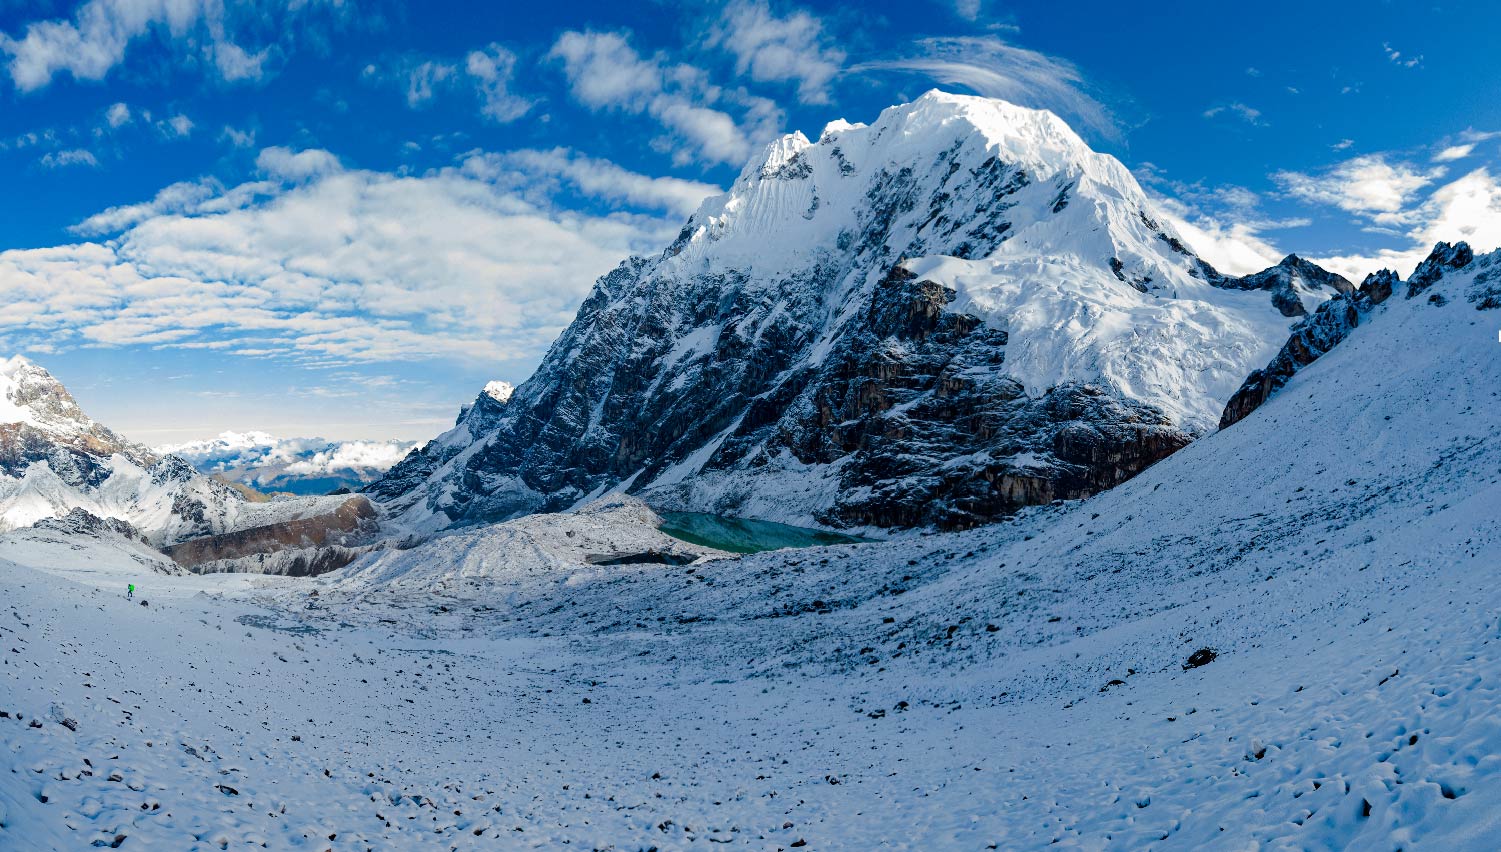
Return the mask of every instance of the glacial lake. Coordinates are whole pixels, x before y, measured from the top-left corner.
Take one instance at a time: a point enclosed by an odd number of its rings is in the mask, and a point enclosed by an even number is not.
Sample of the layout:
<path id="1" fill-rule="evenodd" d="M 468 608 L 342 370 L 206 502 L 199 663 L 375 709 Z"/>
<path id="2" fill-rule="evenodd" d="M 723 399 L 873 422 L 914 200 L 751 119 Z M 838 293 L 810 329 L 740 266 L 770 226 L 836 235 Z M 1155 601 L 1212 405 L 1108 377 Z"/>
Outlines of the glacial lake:
<path id="1" fill-rule="evenodd" d="M 689 512 L 660 512 L 664 522 L 659 530 L 671 536 L 691 543 L 736 553 L 752 553 L 778 549 L 858 543 L 871 540 L 843 534 L 765 521 Z"/>

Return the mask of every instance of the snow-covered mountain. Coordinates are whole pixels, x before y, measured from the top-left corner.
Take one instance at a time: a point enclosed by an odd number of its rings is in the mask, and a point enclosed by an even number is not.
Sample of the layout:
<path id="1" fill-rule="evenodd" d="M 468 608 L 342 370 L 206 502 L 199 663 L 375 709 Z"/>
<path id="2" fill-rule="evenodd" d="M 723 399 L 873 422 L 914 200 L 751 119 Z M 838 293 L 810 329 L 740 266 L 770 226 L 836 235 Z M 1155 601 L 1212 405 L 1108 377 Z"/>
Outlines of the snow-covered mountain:
<path id="1" fill-rule="evenodd" d="M 155 447 L 156 454 L 180 456 L 202 473 L 217 475 L 263 492 L 285 492 L 304 495 L 323 494 L 341 488 L 357 489 L 377 480 L 416 446 L 415 442 L 391 441 L 332 441 L 321 438 L 281 438 L 262 431 L 228 432 L 211 439 Z"/>
<path id="2" fill-rule="evenodd" d="M 171 456 L 159 456 L 143 446 L 127 440 L 85 415 L 66 388 L 42 367 L 18 355 L 0 363 L 0 531 L 28 526 L 43 519 L 64 516 L 77 507 L 97 517 L 125 520 L 158 545 L 221 532 L 233 527 L 248 505 L 236 489 L 195 472 L 184 460 Z"/>
<path id="3" fill-rule="evenodd" d="M 684 849 L 1494 850 L 1501 804 L 1501 518 L 1500 257 L 1444 245 L 1411 279 L 1379 276 L 1355 322 L 1242 417 L 1117 487 L 1084 500 L 1022 509 L 1006 522 L 954 533 L 673 564 L 596 557 L 666 548 L 648 513 L 628 503 L 443 533 L 409 549 L 387 549 L 321 578 L 165 575 L 126 555 L 39 536 L 0 536 L 4 676 L 0 680 L 0 848 L 300 848 L 438 850 L 479 848 Z"/>
<path id="4" fill-rule="evenodd" d="M 930 92 L 912 103 L 888 109 L 871 125 L 831 122 L 815 142 L 797 133 L 778 139 L 748 165 L 728 193 L 705 201 L 661 256 L 629 259 L 600 280 L 532 378 L 508 397 L 471 407 L 454 429 L 409 457 L 368 490 L 414 527 L 430 529 L 562 508 L 614 488 L 642 494 L 656 505 L 827 526 L 972 526 L 1027 505 L 1089 494 L 1121 482 L 1216 426 L 1226 402 L 1251 370 L 1266 363 L 1287 336 L 1290 322 L 1352 284 L 1294 256 L 1256 277 L 1226 278 L 1196 256 L 1164 221 L 1122 163 L 1093 151 L 1055 115 L 994 100 Z"/>

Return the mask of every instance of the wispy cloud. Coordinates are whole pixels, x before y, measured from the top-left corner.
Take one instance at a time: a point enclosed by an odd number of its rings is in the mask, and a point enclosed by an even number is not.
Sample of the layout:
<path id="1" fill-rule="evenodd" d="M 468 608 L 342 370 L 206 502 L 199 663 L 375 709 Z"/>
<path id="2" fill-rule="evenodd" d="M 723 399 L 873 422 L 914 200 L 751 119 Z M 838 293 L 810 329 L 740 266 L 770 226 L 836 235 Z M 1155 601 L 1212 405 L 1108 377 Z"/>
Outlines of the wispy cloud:
<path id="1" fill-rule="evenodd" d="M 692 214 L 706 197 L 722 192 L 721 188 L 710 184 L 671 177 L 651 177 L 627 170 L 612 162 L 589 157 L 565 148 L 548 150 L 520 150 L 498 154 L 474 154 L 463 162 L 464 171 L 495 182 L 525 176 L 517 191 L 536 191 L 550 194 L 555 188 L 551 179 L 564 182 L 575 191 L 585 196 L 623 203 L 639 208 L 662 210 L 683 217 Z"/>
<path id="2" fill-rule="evenodd" d="M 911 56 L 863 63 L 852 67 L 853 71 L 876 72 L 894 71 L 919 74 L 939 83 L 963 86 L 982 95 L 1004 99 L 1021 105 L 1049 109 L 1076 121 L 1108 138 L 1120 138 L 1119 129 L 1107 108 L 1088 93 L 1082 73 L 1071 62 L 1015 46 L 997 37 L 924 38 L 914 44 L 915 51 Z"/>
<path id="3" fill-rule="evenodd" d="M 702 71 L 690 65 L 669 63 L 662 55 L 643 56 L 631 46 L 625 34 L 613 32 L 569 31 L 559 36 L 548 56 L 561 63 L 573 98 L 588 108 L 648 116 L 660 124 L 671 136 L 657 146 L 672 151 L 675 163 L 694 161 L 739 165 L 747 159 L 754 143 L 769 136 L 781 119 L 772 102 L 729 91 L 710 84 Z M 737 106 L 746 119 L 740 123 L 721 106 Z"/>
<path id="4" fill-rule="evenodd" d="M 67 149 L 45 153 L 40 159 L 41 164 L 49 168 L 55 168 L 78 165 L 96 167 L 100 164 L 93 153 L 85 149 Z"/>
<path id="5" fill-rule="evenodd" d="M 759 82 L 788 82 L 797 84 L 799 98 L 806 103 L 827 103 L 829 99 L 828 87 L 840 70 L 845 58 L 845 52 L 831 44 L 820 19 L 801 9 L 783 17 L 776 15 L 765 0 L 737 0 L 726 6 L 719 21 L 710 31 L 707 41 L 709 47 L 722 47 L 736 57 L 736 72 Z"/>
<path id="6" fill-rule="evenodd" d="M 1422 55 L 1406 55 L 1402 52 L 1393 48 L 1389 43 L 1383 43 L 1382 48 L 1389 61 L 1402 67 L 1409 68 L 1413 68 L 1421 66 L 1424 58 Z"/>
<path id="7" fill-rule="evenodd" d="M 1225 115 L 1233 117 L 1253 126 L 1264 126 L 1266 122 L 1262 121 L 1262 114 L 1260 110 L 1240 102 L 1234 102 L 1214 106 L 1204 111 L 1203 118 L 1212 119 Z"/>
<path id="8" fill-rule="evenodd" d="M 497 42 L 457 58 L 405 57 L 367 65 L 362 73 L 366 79 L 382 83 L 393 83 L 403 89 L 408 106 L 415 109 L 427 106 L 444 93 L 469 92 L 478 100 L 480 114 L 498 123 L 509 123 L 527 114 L 537 104 L 534 100 L 517 93 L 514 81 L 519 59 L 515 52 Z"/>
<path id="9" fill-rule="evenodd" d="M 466 58 L 465 69 L 480 97 L 482 114 L 498 123 L 507 123 L 520 118 L 532 108 L 533 102 L 511 92 L 511 86 L 517 62 L 516 54 L 496 43 L 492 43 L 483 49 L 470 52 Z"/>

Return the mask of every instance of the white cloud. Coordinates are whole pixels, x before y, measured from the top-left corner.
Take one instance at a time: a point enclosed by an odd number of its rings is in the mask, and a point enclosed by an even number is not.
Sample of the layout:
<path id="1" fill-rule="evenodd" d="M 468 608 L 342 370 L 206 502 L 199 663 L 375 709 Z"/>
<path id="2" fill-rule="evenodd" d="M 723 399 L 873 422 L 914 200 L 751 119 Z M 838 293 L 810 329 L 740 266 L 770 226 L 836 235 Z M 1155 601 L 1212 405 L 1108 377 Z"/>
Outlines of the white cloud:
<path id="1" fill-rule="evenodd" d="M 517 60 L 517 55 L 498 44 L 492 43 L 484 49 L 470 52 L 466 59 L 465 70 L 474 83 L 481 99 L 481 113 L 499 123 L 508 123 L 525 115 L 532 107 L 532 102 L 511 92 L 510 87 Z"/>
<path id="2" fill-rule="evenodd" d="M 1106 108 L 1086 92 L 1084 79 L 1078 68 L 1066 61 L 1012 45 L 996 37 L 926 38 L 916 43 L 917 53 L 911 57 L 869 62 L 854 66 L 853 71 L 900 71 L 920 74 L 940 83 L 964 86 L 982 95 L 1006 100 L 1025 106 L 1048 109 L 1075 120 L 1109 138 L 1119 138 L 1119 131 Z"/>
<path id="3" fill-rule="evenodd" d="M 1447 147 L 1434 155 L 1433 162 L 1450 162 L 1467 158 L 1472 155 L 1475 147 L 1475 144 L 1461 144 Z"/>
<path id="4" fill-rule="evenodd" d="M 1371 253 L 1354 253 L 1326 258 L 1318 261 L 1356 280 L 1380 268 L 1391 268 L 1406 276 L 1426 257 L 1437 242 L 1468 241 L 1478 253 L 1501 247 L 1501 183 L 1486 166 L 1474 170 L 1438 188 L 1413 213 L 1414 224 L 1405 235 L 1410 242 L 1405 247 L 1379 250 Z"/>
<path id="5" fill-rule="evenodd" d="M 56 75 L 65 73 L 79 80 L 102 80 L 123 61 L 131 44 L 158 32 L 184 50 L 200 50 L 205 64 L 226 81 L 261 80 L 266 74 L 266 63 L 276 50 L 272 45 L 251 52 L 235 42 L 230 34 L 236 15 L 259 22 L 259 29 L 281 32 L 283 41 L 289 37 L 291 18 L 326 4 L 304 0 L 279 0 L 275 3 L 238 6 L 218 0 L 89 0 L 78 7 L 71 19 L 36 20 L 26 25 L 21 35 L 0 34 L 0 51 L 9 57 L 8 70 L 16 89 L 31 92 L 49 85 Z"/>
<path id="6" fill-rule="evenodd" d="M 1435 162 L 1451 162 L 1471 157 L 1480 143 L 1501 137 L 1501 132 L 1483 132 L 1470 129 L 1458 134 L 1458 140 L 1452 144 L 1446 144 L 1431 158 Z"/>
<path id="7" fill-rule="evenodd" d="M 567 322 L 595 279 L 629 254 L 659 249 L 676 233 L 680 220 L 627 212 L 587 216 L 516 188 L 525 178 L 521 162 L 489 173 L 459 166 L 410 177 L 335 167 L 338 159 L 328 152 L 266 149 L 259 161 L 270 179 L 224 189 L 208 180 L 171 186 L 146 205 L 109 210 L 79 225 L 80 232 L 112 235 L 108 241 L 0 253 L 0 342 L 12 349 L 136 346 L 206 350 L 320 365 L 448 357 L 483 362 L 537 358 Z M 609 163 L 564 155 L 557 168 L 584 191 L 635 199 L 657 195 L 662 206 L 682 206 L 681 187 L 640 181 Z"/>
<path id="8" fill-rule="evenodd" d="M 536 105 L 534 101 L 515 93 L 513 83 L 519 59 L 514 52 L 497 43 L 491 43 L 484 48 L 468 52 L 460 61 L 438 58 L 422 59 L 411 57 L 394 60 L 385 67 L 374 64 L 367 65 L 363 71 L 364 78 L 383 83 L 396 83 L 402 87 L 408 106 L 415 109 L 425 106 L 445 92 L 471 92 L 479 99 L 481 114 L 499 123 L 509 123 L 527 114 Z"/>
<path id="9" fill-rule="evenodd" d="M 606 33 L 569 31 L 562 34 L 551 49 L 550 56 L 563 61 L 573 96 L 585 105 L 596 108 L 616 107 L 636 111 L 644 110 L 651 98 L 661 93 L 663 86 L 663 70 L 657 62 L 644 60 L 620 33 Z"/>
<path id="10" fill-rule="evenodd" d="M 190 135 L 195 125 L 191 119 L 184 115 L 178 114 L 167 119 L 163 124 L 163 131 L 169 135 L 177 137 L 186 137 Z"/>
<path id="11" fill-rule="evenodd" d="M 737 0 L 725 7 L 718 25 L 711 31 L 708 40 L 710 46 L 722 47 L 735 56 L 737 72 L 759 82 L 792 82 L 797 84 L 800 100 L 809 103 L 828 103 L 828 86 L 840 70 L 845 58 L 844 51 L 827 44 L 821 20 L 802 10 L 778 18 L 765 0 Z"/>
<path id="12" fill-rule="evenodd" d="M 430 102 L 441 87 L 452 83 L 457 76 L 458 68 L 452 64 L 431 60 L 418 63 L 405 72 L 406 90 L 406 98 L 409 106 L 415 108 Z"/>
<path id="13" fill-rule="evenodd" d="M 70 229 L 81 236 L 98 236 L 122 231 L 154 216 L 189 212 L 220 193 L 222 189 L 217 183 L 210 181 L 189 181 L 171 184 L 159 191 L 151 201 L 142 203 L 113 207 L 92 216 Z"/>
<path id="14" fill-rule="evenodd" d="M 1290 195 L 1303 201 L 1332 206 L 1368 219 L 1379 225 L 1388 226 L 1402 224 L 1410 219 L 1410 201 L 1423 189 L 1444 175 L 1444 170 L 1440 167 L 1424 170 L 1403 162 L 1392 162 L 1384 155 L 1377 154 L 1358 157 L 1338 164 L 1321 174 L 1315 175 L 1287 171 L 1275 173 L 1272 178 Z"/>
<path id="15" fill-rule="evenodd" d="M 1213 119 L 1225 113 L 1238 118 L 1248 124 L 1259 126 L 1263 125 L 1261 111 L 1255 108 L 1239 102 L 1234 102 L 1229 104 L 1217 105 L 1207 110 L 1202 114 L 1206 118 Z"/>
<path id="16" fill-rule="evenodd" d="M 241 130 L 232 126 L 226 125 L 221 132 L 220 140 L 225 141 L 238 148 L 246 148 L 255 145 L 256 135 L 254 129 Z"/>
<path id="17" fill-rule="evenodd" d="M 678 164 L 698 159 L 711 163 L 741 164 L 751 154 L 753 131 L 758 137 L 765 133 L 767 113 L 761 99 L 726 91 L 707 83 L 702 72 L 688 65 L 668 65 L 660 57 L 642 58 L 621 34 L 568 31 L 557 39 L 548 57 L 562 61 L 573 97 L 584 105 L 597 110 L 615 109 L 631 114 L 646 114 L 661 124 L 678 143 L 658 146 L 670 147 Z M 713 107 L 722 102 L 740 104 L 755 127 L 750 133 L 727 112 Z"/>
<path id="18" fill-rule="evenodd" d="M 1224 222 L 1213 217 L 1201 216 L 1189 219 L 1174 213 L 1165 213 L 1166 219 L 1198 255 L 1224 274 L 1243 275 L 1259 272 L 1279 262 L 1284 255 L 1261 235 L 1260 229 L 1252 222 Z"/>
<path id="19" fill-rule="evenodd" d="M 106 111 L 106 121 L 110 128 L 118 128 L 129 123 L 132 119 L 131 111 L 126 103 L 118 102 L 109 107 Z"/>
<path id="20" fill-rule="evenodd" d="M 955 0 L 954 4 L 954 8 L 957 15 L 965 20 L 974 21 L 978 20 L 981 10 L 981 0 Z"/>
<path id="21" fill-rule="evenodd" d="M 481 154 L 472 156 L 463 163 L 465 171 L 492 180 L 501 180 L 507 171 L 532 183 L 551 176 L 563 180 L 584 195 L 608 200 L 624 202 L 639 207 L 662 210 L 685 217 L 693 213 L 705 198 L 721 192 L 721 188 L 710 184 L 670 177 L 651 177 L 627 170 L 609 161 L 591 158 L 563 148 L 548 150 L 521 150 L 499 154 Z"/>
<path id="22" fill-rule="evenodd" d="M 1421 65 L 1424 57 L 1422 55 L 1414 56 L 1406 56 L 1400 51 L 1396 50 L 1388 43 L 1383 43 L 1383 50 L 1389 61 L 1400 66 L 1408 68 L 1413 68 Z"/>
<path id="23" fill-rule="evenodd" d="M 76 165 L 83 165 L 97 168 L 99 164 L 94 154 L 84 149 L 67 149 L 45 153 L 40 159 L 41 164 L 49 168 L 55 168 Z"/>
<path id="24" fill-rule="evenodd" d="M 276 146 L 263 149 L 256 159 L 257 167 L 272 178 L 289 181 L 302 181 L 342 171 L 342 167 L 337 158 L 329 152 L 321 149 L 311 149 L 295 152 L 286 147 Z"/>

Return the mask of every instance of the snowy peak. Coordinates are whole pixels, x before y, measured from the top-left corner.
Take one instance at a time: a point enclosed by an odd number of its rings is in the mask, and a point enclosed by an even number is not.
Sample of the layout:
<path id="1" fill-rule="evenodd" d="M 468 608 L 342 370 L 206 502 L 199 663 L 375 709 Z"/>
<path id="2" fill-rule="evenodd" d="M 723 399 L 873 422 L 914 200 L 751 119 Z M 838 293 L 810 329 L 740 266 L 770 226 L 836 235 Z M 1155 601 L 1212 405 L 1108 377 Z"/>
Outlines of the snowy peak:
<path id="1" fill-rule="evenodd" d="M 483 390 L 483 394 L 500 403 L 505 403 L 509 401 L 515 389 L 511 383 L 499 380 L 488 382 Z"/>
<path id="2" fill-rule="evenodd" d="M 1271 295 L 1273 304 L 1285 317 L 1302 317 L 1313 313 L 1323 301 L 1334 295 L 1353 293 L 1356 288 L 1350 281 L 1294 254 L 1290 254 L 1279 263 L 1261 272 L 1239 278 L 1225 278 L 1216 282 L 1218 286 L 1233 289 L 1268 291 Z"/>
<path id="3" fill-rule="evenodd" d="M 883 112 L 871 125 L 831 121 L 815 142 L 797 132 L 773 141 L 746 165 L 728 192 L 705 200 L 661 255 L 629 259 L 601 279 L 535 373 L 504 405 L 484 394 L 452 430 L 407 458 L 368 491 L 417 528 L 478 523 L 564 508 L 616 489 L 643 495 L 660 507 L 847 528 L 974 525 L 1037 502 L 1084 496 L 1119 483 L 1215 427 L 1231 394 L 1286 339 L 1291 321 L 1351 284 L 1293 257 L 1256 280 L 1228 279 L 1199 258 L 1168 225 L 1121 162 L 1092 150 L 1056 115 L 985 98 L 931 92 Z"/>
<path id="4" fill-rule="evenodd" d="M 56 434 L 73 435 L 89 430 L 95 424 L 83 412 L 66 388 L 46 370 L 23 356 L 17 355 L 0 362 L 0 424 L 23 424 Z"/>

